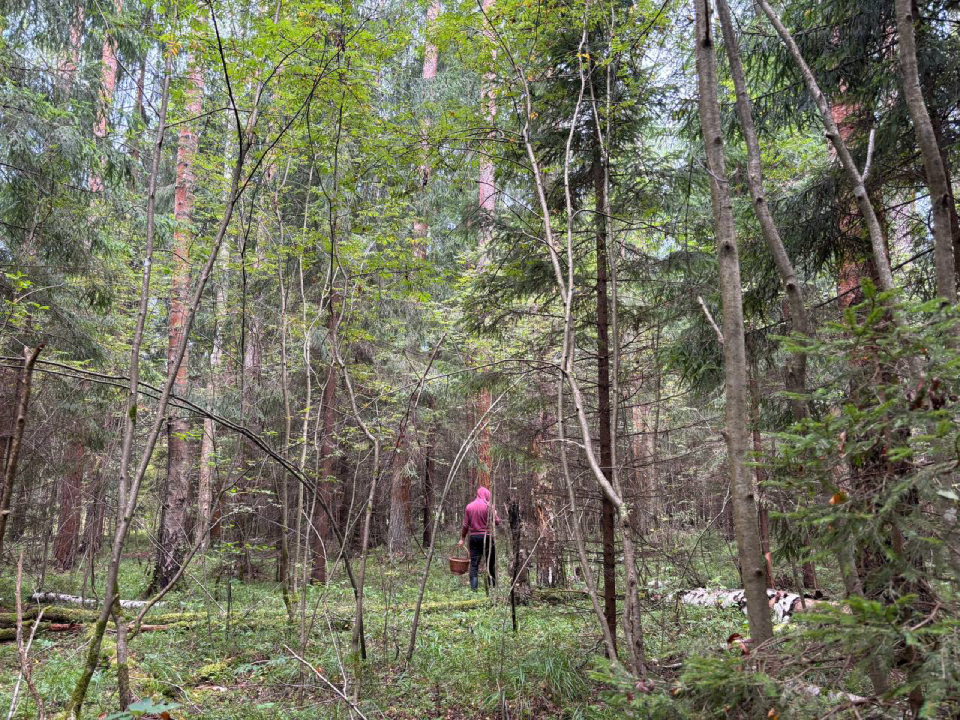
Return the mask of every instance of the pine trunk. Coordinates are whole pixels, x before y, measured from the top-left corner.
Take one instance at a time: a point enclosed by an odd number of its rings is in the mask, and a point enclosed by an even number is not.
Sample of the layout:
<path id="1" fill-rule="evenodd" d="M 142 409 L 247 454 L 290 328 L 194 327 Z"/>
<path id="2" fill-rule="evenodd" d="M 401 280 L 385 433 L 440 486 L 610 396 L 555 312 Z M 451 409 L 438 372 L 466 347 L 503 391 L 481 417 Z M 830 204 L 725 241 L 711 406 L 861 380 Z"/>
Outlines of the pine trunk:
<path id="1" fill-rule="evenodd" d="M 94 134 L 98 141 L 103 141 L 107 135 L 109 116 L 112 108 L 119 66 L 116 40 L 107 29 L 104 39 L 101 58 L 101 78 L 98 101 L 96 121 L 93 130 Z M 91 174 L 89 184 L 90 192 L 95 193 L 101 192 L 104 188 L 102 173 L 102 168 L 97 168 Z M 123 9 L 122 0 L 115 0 L 115 12 L 119 15 Z"/>
<path id="2" fill-rule="evenodd" d="M 172 410 L 168 415 L 167 427 L 168 449 L 166 482 L 162 502 L 157 561 L 152 584 L 153 589 L 164 588 L 178 572 L 189 540 L 187 528 L 192 466 L 191 444 L 189 438 L 191 423 L 180 411 Z M 168 327 L 168 368 L 176 368 L 176 355 L 186 329 L 185 321 L 190 301 L 190 248 L 193 238 L 192 224 L 196 181 L 194 164 L 198 146 L 198 136 L 191 122 L 181 125 L 178 145 L 174 208 L 176 227 L 174 234 L 173 260 Z M 200 115 L 202 105 L 203 79 L 199 66 L 192 58 L 188 58 L 189 76 L 187 112 L 192 116 Z M 189 346 L 176 372 L 172 393 L 183 396 L 188 393 Z"/>
<path id="3" fill-rule="evenodd" d="M 67 454 L 67 471 L 60 486 L 59 499 L 59 517 L 58 528 L 54 546 L 54 555 L 57 567 L 62 570 L 68 570 L 73 567 L 80 543 L 81 513 L 82 505 L 81 500 L 86 454 L 82 438 L 76 438 L 70 444 Z"/>

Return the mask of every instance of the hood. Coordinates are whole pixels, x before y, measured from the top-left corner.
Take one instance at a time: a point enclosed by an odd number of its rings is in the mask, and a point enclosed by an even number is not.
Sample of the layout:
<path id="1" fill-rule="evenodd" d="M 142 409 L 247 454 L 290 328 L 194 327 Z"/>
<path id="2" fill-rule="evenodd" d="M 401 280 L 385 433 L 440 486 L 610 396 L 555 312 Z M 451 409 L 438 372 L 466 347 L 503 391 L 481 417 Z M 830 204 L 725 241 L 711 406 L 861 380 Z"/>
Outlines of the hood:
<path id="1" fill-rule="evenodd" d="M 477 498 L 489 503 L 491 498 L 491 494 L 488 488 L 482 486 L 477 489 Z"/>

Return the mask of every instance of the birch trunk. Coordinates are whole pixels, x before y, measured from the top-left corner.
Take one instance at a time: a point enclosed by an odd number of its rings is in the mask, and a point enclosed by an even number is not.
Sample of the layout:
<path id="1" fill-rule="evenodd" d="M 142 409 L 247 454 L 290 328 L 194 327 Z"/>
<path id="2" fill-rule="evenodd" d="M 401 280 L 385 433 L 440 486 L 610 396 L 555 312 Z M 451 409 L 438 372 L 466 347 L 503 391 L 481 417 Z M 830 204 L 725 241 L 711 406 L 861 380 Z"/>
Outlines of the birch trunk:
<path id="1" fill-rule="evenodd" d="M 213 538 L 218 536 L 220 530 L 210 527 L 214 514 L 214 502 L 216 479 L 216 424 L 211 418 L 204 418 L 200 450 L 198 493 L 198 516 L 195 541 L 201 545 L 200 550 L 202 556 L 210 545 Z M 229 250 L 224 248 L 218 261 L 220 276 L 215 295 L 215 313 L 217 317 L 209 360 L 209 379 L 207 385 L 208 402 L 214 407 L 220 387 L 223 362 L 223 324 L 221 319 L 226 307 L 229 257 Z"/>

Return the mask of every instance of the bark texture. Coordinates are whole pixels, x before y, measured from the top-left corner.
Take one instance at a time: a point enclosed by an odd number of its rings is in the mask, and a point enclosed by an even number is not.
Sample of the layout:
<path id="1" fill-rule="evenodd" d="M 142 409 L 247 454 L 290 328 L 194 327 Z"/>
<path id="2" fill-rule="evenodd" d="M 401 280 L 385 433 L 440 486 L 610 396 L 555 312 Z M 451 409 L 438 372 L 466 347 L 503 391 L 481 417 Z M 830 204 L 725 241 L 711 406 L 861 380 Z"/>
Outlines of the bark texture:
<path id="1" fill-rule="evenodd" d="M 97 115 L 93 131 L 96 138 L 101 141 L 107 137 L 109 115 L 112 108 L 119 66 L 116 39 L 106 30 L 101 55 L 101 79 L 98 98 Z M 97 168 L 91 173 L 89 187 L 92 193 L 101 192 L 104 188 L 102 173 L 102 168 Z M 123 9 L 122 0 L 116 0 L 114 8 L 118 17 Z"/>
<path id="2" fill-rule="evenodd" d="M 337 379 L 336 366 L 332 358 L 329 364 L 321 401 L 321 476 L 315 490 L 321 497 L 315 499 L 311 521 L 310 538 L 310 545 L 312 553 L 311 581 L 315 583 L 325 583 L 327 579 L 327 557 L 330 540 L 330 522 L 322 507 L 324 502 L 328 504 L 332 501 L 333 494 L 335 449 L 334 436 L 336 419 L 335 410 Z M 337 341 L 337 330 L 339 318 L 337 309 L 338 299 L 336 293 L 331 293 L 328 307 L 327 330 L 329 347 L 334 347 Z"/>
<path id="3" fill-rule="evenodd" d="M 2 489 L 0 489 L 0 556 L 2 556 L 3 542 L 10 511 L 12 495 L 23 438 L 31 390 L 33 369 L 43 345 L 32 348 L 24 348 L 24 357 L 23 366 L 20 372 L 18 387 L 16 412 L 13 431 L 8 443 L 8 448 L 6 453 Z"/>
<path id="4" fill-rule="evenodd" d="M 956 302 L 956 285 L 955 264 L 950 212 L 952 197 L 939 146 L 934 129 L 921 89 L 918 68 L 916 42 L 914 24 L 919 20 L 914 16 L 912 0 L 895 0 L 899 46 L 899 54 L 905 100 L 915 131 L 922 157 L 931 201 L 933 221 L 934 250 L 937 290 L 939 296 L 951 304 Z"/>
<path id="5" fill-rule="evenodd" d="M 747 373 L 739 258 L 732 206 L 726 173 L 720 109 L 717 97 L 717 79 L 715 45 L 711 29 L 709 0 L 695 0 L 696 16 L 696 59 L 701 127 L 704 140 L 711 192 L 723 309 L 722 323 L 726 406 L 726 436 L 732 505 L 737 543 L 748 610 L 751 635 L 758 644 L 772 638 L 772 625 L 766 599 L 765 568 L 760 543 L 754 478 L 745 466 L 748 441 Z"/>
<path id="6" fill-rule="evenodd" d="M 168 324 L 168 372 L 173 374 L 172 393 L 184 396 L 188 393 L 189 348 L 185 347 L 179 366 L 177 362 L 180 345 L 185 344 L 186 320 L 191 297 L 190 280 L 190 248 L 193 238 L 192 224 L 196 180 L 194 164 L 198 146 L 198 136 L 191 122 L 181 125 L 178 144 L 174 208 L 176 227 L 174 235 L 173 262 L 174 266 L 170 292 Z M 158 541 L 158 555 L 152 585 L 156 589 L 165 587 L 178 572 L 189 540 L 187 523 L 193 465 L 191 447 L 188 436 L 192 428 L 189 419 L 176 410 L 168 413 L 167 426 L 168 449 L 166 482 L 162 500 L 161 523 Z M 188 58 L 188 93 L 187 112 L 192 116 L 199 115 L 202 106 L 203 78 L 199 66 L 192 58 Z"/>
<path id="7" fill-rule="evenodd" d="M 410 538 L 410 502 L 411 478 L 408 472 L 409 456 L 408 450 L 409 444 L 406 437 L 403 433 L 398 440 L 393 459 L 393 463 L 390 493 L 388 537 L 388 552 L 392 554 L 400 554 L 404 553 Z"/>
<path id="8" fill-rule="evenodd" d="M 59 519 L 54 551 L 57 567 L 62 570 L 68 570 L 73 567 L 80 544 L 81 512 L 81 500 L 86 456 L 83 439 L 79 437 L 72 440 L 67 451 L 67 470 L 60 486 L 59 501 Z"/>
<path id="9" fill-rule="evenodd" d="M 753 117 L 753 106 L 748 91 L 732 17 L 727 0 L 717 0 L 717 7 L 736 95 L 736 107 L 747 150 L 747 180 L 753 208 L 765 240 L 778 270 L 789 310 L 789 317 L 792 330 L 803 335 L 810 335 L 811 327 L 802 289 L 792 262 L 787 252 L 767 202 L 764 186 L 760 147 Z M 805 392 L 807 358 L 805 352 L 798 352 L 793 355 L 793 360 L 786 373 L 786 386 L 788 391 L 799 394 Z M 806 402 L 799 400 L 792 400 L 794 417 L 799 420 L 807 414 Z"/>
<path id="10" fill-rule="evenodd" d="M 536 524 L 536 535 L 539 539 L 535 552 L 536 556 L 537 584 L 542 587 L 557 587 L 564 583 L 563 565 L 555 525 L 555 520 L 557 513 L 557 497 L 562 488 L 555 488 L 548 466 L 544 459 L 544 445 L 550 431 L 555 424 L 555 419 L 545 406 L 540 415 L 540 425 L 531 443 L 531 454 L 534 464 L 532 480 L 533 498 L 533 513 Z M 545 400 L 549 395 L 543 387 L 543 396 Z"/>
<path id="11" fill-rule="evenodd" d="M 596 286 L 597 375 L 598 391 L 598 439 L 600 454 L 600 465 L 608 482 L 613 481 L 613 453 L 609 329 L 608 267 L 603 175 L 602 165 L 596 157 L 594 167 L 595 191 L 595 205 L 597 210 L 596 257 L 597 273 Z M 601 499 L 601 530 L 603 565 L 603 585 L 605 613 L 611 636 L 616 639 L 617 608 L 616 603 L 615 517 L 614 503 L 604 494 Z"/>
<path id="12" fill-rule="evenodd" d="M 198 514 L 194 541 L 201 544 L 201 552 L 205 551 L 219 531 L 211 527 L 214 517 L 214 498 L 216 494 L 216 425 L 210 418 L 204 418 L 200 450 L 198 493 L 197 495 Z M 221 276 L 216 291 L 216 306 L 217 321 L 214 333 L 209 362 L 210 366 L 207 388 L 208 402 L 214 402 L 222 382 L 221 376 L 223 368 L 223 335 L 221 318 L 226 309 L 227 295 L 226 291 L 227 281 L 226 274 L 229 261 L 229 253 L 225 247 L 218 260 Z"/>

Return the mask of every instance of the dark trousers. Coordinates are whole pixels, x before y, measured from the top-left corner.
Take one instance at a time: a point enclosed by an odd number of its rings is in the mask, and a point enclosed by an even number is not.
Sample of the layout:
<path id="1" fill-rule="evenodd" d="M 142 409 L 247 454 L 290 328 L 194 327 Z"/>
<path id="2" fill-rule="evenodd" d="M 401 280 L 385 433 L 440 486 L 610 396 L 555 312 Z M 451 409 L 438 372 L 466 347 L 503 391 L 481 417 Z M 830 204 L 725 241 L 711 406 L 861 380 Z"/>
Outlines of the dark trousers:
<path id="1" fill-rule="evenodd" d="M 470 586 L 472 590 L 476 590 L 478 586 L 478 572 L 482 556 L 487 556 L 487 565 L 492 585 L 496 587 L 496 567 L 495 544 L 493 538 L 485 535 L 469 535 L 469 542 L 470 568 L 469 572 Z"/>

